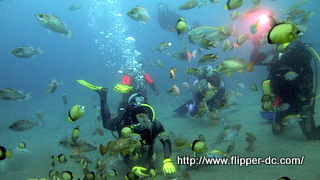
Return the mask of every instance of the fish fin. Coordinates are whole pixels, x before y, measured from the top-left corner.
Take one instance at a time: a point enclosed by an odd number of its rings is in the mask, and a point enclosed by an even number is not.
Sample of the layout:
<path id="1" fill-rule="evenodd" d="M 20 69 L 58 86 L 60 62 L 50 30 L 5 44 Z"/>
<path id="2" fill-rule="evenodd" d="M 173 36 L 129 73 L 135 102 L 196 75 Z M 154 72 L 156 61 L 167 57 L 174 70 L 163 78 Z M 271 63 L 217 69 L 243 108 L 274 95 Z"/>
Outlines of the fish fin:
<path id="1" fill-rule="evenodd" d="M 122 152 L 122 156 L 124 157 L 130 152 L 127 150 Z"/>
<path id="2" fill-rule="evenodd" d="M 43 52 L 40 48 L 39 46 L 36 51 L 41 54 L 43 54 Z"/>
<path id="3" fill-rule="evenodd" d="M 246 66 L 246 70 L 250 72 L 252 72 L 254 68 L 254 64 L 253 61 L 249 61 Z"/>
<path id="4" fill-rule="evenodd" d="M 229 77 L 233 76 L 232 75 L 231 72 L 226 72 L 228 73 L 224 73 Z"/>
<path id="5" fill-rule="evenodd" d="M 222 32 L 227 35 L 228 34 L 225 30 L 225 28 L 227 24 L 228 23 L 225 24 L 220 28 L 221 32 Z"/>
<path id="6" fill-rule="evenodd" d="M 31 98 L 32 93 L 27 93 L 25 96 L 24 100 L 27 101 L 29 101 Z"/>
<path id="7" fill-rule="evenodd" d="M 69 40 L 73 39 L 74 31 L 72 30 L 68 30 L 68 32 L 67 36 Z"/>
<path id="8" fill-rule="evenodd" d="M 244 73 L 244 70 L 242 69 L 241 69 L 236 72 L 243 73 Z"/>
<path id="9" fill-rule="evenodd" d="M 228 10 L 228 6 L 226 5 L 224 5 L 224 9 L 227 10 Z"/>
<path id="10" fill-rule="evenodd" d="M 101 144 L 100 145 L 100 153 L 103 157 L 107 152 L 107 148 Z M 111 152 L 110 153 L 111 155 Z"/>

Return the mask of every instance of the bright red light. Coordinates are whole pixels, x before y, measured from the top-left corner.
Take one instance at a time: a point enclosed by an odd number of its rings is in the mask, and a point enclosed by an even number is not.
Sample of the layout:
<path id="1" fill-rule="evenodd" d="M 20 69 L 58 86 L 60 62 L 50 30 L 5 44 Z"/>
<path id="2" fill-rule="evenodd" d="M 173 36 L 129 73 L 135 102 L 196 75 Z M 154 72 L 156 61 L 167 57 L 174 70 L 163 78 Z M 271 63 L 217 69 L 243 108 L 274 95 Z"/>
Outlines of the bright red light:
<path id="1" fill-rule="evenodd" d="M 263 14 L 265 15 L 260 16 L 259 20 L 259 24 L 264 24 L 268 22 L 269 20 L 268 14 Z"/>

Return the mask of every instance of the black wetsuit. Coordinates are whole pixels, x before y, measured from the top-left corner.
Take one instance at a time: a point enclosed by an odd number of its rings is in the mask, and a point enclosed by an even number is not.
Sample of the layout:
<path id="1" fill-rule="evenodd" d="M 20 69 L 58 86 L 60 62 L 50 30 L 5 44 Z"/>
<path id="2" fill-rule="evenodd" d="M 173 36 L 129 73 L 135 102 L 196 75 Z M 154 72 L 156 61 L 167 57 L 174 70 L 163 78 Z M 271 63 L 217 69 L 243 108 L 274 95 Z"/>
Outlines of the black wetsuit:
<path id="1" fill-rule="evenodd" d="M 291 105 L 286 109 L 277 109 L 275 115 L 274 123 L 279 125 L 282 128 L 280 132 L 281 133 L 284 126 L 281 123 L 284 117 L 295 114 L 299 114 L 302 121 L 298 121 L 301 129 L 307 139 L 320 139 L 320 134 L 315 124 L 313 116 L 314 112 L 314 98 L 315 94 L 313 92 L 313 72 L 311 64 L 313 57 L 312 53 L 307 48 L 305 44 L 300 42 L 291 42 L 289 52 L 284 53 L 279 59 L 276 55 L 272 63 L 267 64 L 269 72 L 268 79 L 270 79 L 270 84 L 272 92 L 280 102 L 278 107 L 285 103 Z M 256 46 L 251 55 L 252 60 L 254 61 L 256 65 L 261 65 L 261 61 L 265 59 L 267 55 L 258 51 L 260 47 Z M 297 77 L 291 76 L 290 78 L 290 74 L 296 73 Z M 279 134 L 275 131 L 276 134 Z"/>
<path id="2" fill-rule="evenodd" d="M 101 111 L 101 115 L 103 127 L 112 131 L 117 131 L 120 138 L 121 134 L 122 127 L 133 127 L 130 116 L 130 111 L 132 111 L 132 106 L 127 105 L 124 112 L 115 118 L 111 118 L 111 114 L 107 102 L 106 92 L 104 93 L 98 92 L 100 96 Z M 147 156 L 146 157 L 144 162 L 141 166 L 152 168 L 153 165 L 151 161 L 152 161 L 154 143 L 157 136 L 161 133 L 165 132 L 163 126 L 159 121 L 155 119 L 152 123 L 152 129 L 151 131 L 147 129 L 143 130 L 136 129 L 136 127 L 132 128 L 134 133 L 140 134 L 142 139 L 141 141 L 143 145 L 142 149 L 142 154 Z M 159 139 L 163 146 L 164 159 L 170 158 L 172 152 L 170 139 L 166 138 Z M 128 155 L 124 157 L 124 162 L 129 166 L 127 167 L 133 168 L 135 164 L 133 162 Z"/>
<path id="3" fill-rule="evenodd" d="M 224 80 L 220 72 L 209 70 L 212 71 L 210 75 L 209 76 L 207 72 L 203 72 L 198 78 L 199 83 L 203 78 L 215 88 L 217 88 L 216 93 L 211 99 L 207 101 L 208 110 L 212 112 L 219 109 L 219 105 L 221 100 L 225 93 L 225 89 L 226 89 Z M 188 113 L 189 111 L 191 116 L 195 116 L 198 112 L 198 106 L 201 102 L 204 97 L 204 93 L 208 90 L 207 89 L 200 91 L 193 94 L 193 99 L 189 99 L 186 103 L 182 105 L 178 108 L 173 111 L 181 115 Z M 193 108 L 192 107 L 191 112 L 189 108 L 190 104 Z"/>

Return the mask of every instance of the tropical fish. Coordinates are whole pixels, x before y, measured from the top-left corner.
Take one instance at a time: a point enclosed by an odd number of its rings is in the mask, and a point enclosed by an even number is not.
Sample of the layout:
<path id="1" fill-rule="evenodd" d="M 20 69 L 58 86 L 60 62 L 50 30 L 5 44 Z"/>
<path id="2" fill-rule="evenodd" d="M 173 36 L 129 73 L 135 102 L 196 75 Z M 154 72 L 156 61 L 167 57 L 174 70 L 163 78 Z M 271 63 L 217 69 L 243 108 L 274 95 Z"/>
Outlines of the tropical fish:
<path id="1" fill-rule="evenodd" d="M 180 85 L 184 88 L 187 89 L 189 89 L 189 85 L 188 82 L 184 82 Z"/>
<path id="2" fill-rule="evenodd" d="M 158 59 L 158 65 L 161 69 L 163 67 L 162 60 L 160 59 Z"/>
<path id="3" fill-rule="evenodd" d="M 237 19 L 240 15 L 240 11 L 236 11 L 238 10 L 234 11 L 230 16 L 230 19 L 233 21 Z"/>
<path id="4" fill-rule="evenodd" d="M 298 8 L 302 6 L 310 0 L 297 0 L 296 2 L 291 5 L 288 9 L 281 9 L 285 12 L 287 12 Z"/>
<path id="5" fill-rule="evenodd" d="M 180 92 L 179 88 L 175 85 L 173 85 L 167 92 L 168 94 L 174 97 L 175 97 L 179 96 Z"/>
<path id="6" fill-rule="evenodd" d="M 223 44 L 222 47 L 222 48 L 224 52 L 228 50 L 230 46 L 230 43 L 229 39 L 225 39 L 222 44 Z"/>
<path id="7" fill-rule="evenodd" d="M 238 36 L 237 40 L 237 44 L 240 45 L 241 45 L 248 40 L 250 40 L 252 37 L 253 36 L 249 33 L 244 33 L 246 34 L 242 34 Z"/>
<path id="8" fill-rule="evenodd" d="M 245 64 L 244 60 L 240 58 L 233 57 L 228 59 L 227 59 L 221 62 L 220 64 L 216 66 L 216 69 L 222 73 L 224 73 L 229 77 L 231 76 L 231 72 L 235 72 L 236 71 L 242 73 L 244 72 L 244 68 L 245 69 L 250 72 L 254 71 L 253 70 L 253 63 L 254 62 L 250 61 L 246 64 Z"/>
<path id="9" fill-rule="evenodd" d="M 185 18 L 181 18 L 177 21 L 176 26 L 176 32 L 177 30 L 178 34 L 181 34 L 185 32 L 187 28 L 187 24 L 184 19 Z"/>
<path id="10" fill-rule="evenodd" d="M 197 77 L 198 77 L 199 73 L 200 74 L 198 69 L 196 68 L 190 68 L 188 66 L 184 72 L 186 74 L 190 76 Z"/>
<path id="11" fill-rule="evenodd" d="M 238 87 L 244 89 L 246 88 L 246 86 L 243 82 L 239 82 L 235 85 Z"/>
<path id="12" fill-rule="evenodd" d="M 156 47 L 152 47 L 149 49 L 153 52 L 157 52 L 155 51 L 159 52 L 162 52 L 170 47 L 172 44 L 167 42 L 163 42 L 161 43 Z"/>
<path id="13" fill-rule="evenodd" d="M 250 26 L 250 31 L 252 34 L 256 34 L 258 30 L 259 26 L 258 24 L 259 24 L 260 19 L 258 19 L 256 23 L 252 23 Z"/>
<path id="14" fill-rule="evenodd" d="M 137 5 L 127 12 L 127 15 L 134 20 L 139 22 L 140 23 L 144 23 L 144 24 L 148 23 L 149 19 L 149 15 L 147 9 L 140 5 Z"/>
<path id="15" fill-rule="evenodd" d="M 51 93 L 54 93 L 56 89 L 59 84 L 56 80 L 57 79 L 53 79 L 51 84 L 47 84 L 49 85 L 49 88 L 46 92 L 47 95 Z"/>
<path id="16" fill-rule="evenodd" d="M 78 140 L 75 142 L 74 143 L 72 139 L 70 139 L 64 138 L 63 140 L 59 141 L 59 145 L 63 146 L 64 148 L 71 149 L 78 148 L 82 151 L 84 152 L 88 152 L 93 151 L 97 149 L 98 148 L 93 145 L 83 140 Z"/>
<path id="17" fill-rule="evenodd" d="M 242 125 L 238 124 L 240 125 L 236 125 L 231 127 L 231 126 L 224 129 L 224 131 L 219 133 L 218 137 L 218 141 L 221 142 L 230 142 L 228 143 L 233 144 L 234 140 L 235 140 L 235 136 L 238 136 L 238 133 L 241 129 Z"/>
<path id="18" fill-rule="evenodd" d="M 290 71 L 286 73 L 285 76 L 285 80 L 287 81 L 291 81 L 295 80 L 298 75 L 297 73 L 293 71 Z"/>
<path id="19" fill-rule="evenodd" d="M 142 145 L 140 142 L 140 141 L 130 138 L 125 137 L 121 137 L 113 141 L 109 141 L 109 142 L 106 147 L 101 144 L 100 145 L 100 152 L 102 156 L 109 152 L 110 156 L 111 156 L 117 153 L 122 152 L 123 157 L 124 156 L 128 154 L 129 152 L 133 152 L 136 149 L 138 149 L 142 147 Z"/>
<path id="20" fill-rule="evenodd" d="M 229 10 L 233 10 L 238 8 L 243 4 L 244 0 L 228 0 L 226 4 L 225 6 L 224 4 L 224 8 Z"/>
<path id="21" fill-rule="evenodd" d="M 300 9 L 296 9 L 287 14 L 287 18 L 286 19 L 290 21 L 292 21 L 303 17 L 305 13 L 305 10 Z"/>
<path id="22" fill-rule="evenodd" d="M 199 59 L 198 64 L 204 65 L 212 62 L 219 58 L 217 54 L 207 54 L 203 56 Z"/>
<path id="23" fill-rule="evenodd" d="M 286 22 L 288 23 L 281 23 L 277 24 L 272 27 L 267 35 L 267 40 L 268 44 L 288 44 L 292 41 L 301 36 L 302 36 L 305 30 L 304 29 L 300 29 L 301 26 L 297 26 L 294 24 L 290 22 Z"/>
<path id="24" fill-rule="evenodd" d="M 306 23 L 310 21 L 314 16 L 315 18 L 315 13 L 310 11 L 311 12 L 306 13 L 301 19 L 301 23 Z"/>
<path id="25" fill-rule="evenodd" d="M 175 75 L 176 68 L 171 68 L 170 71 L 170 79 L 173 79 L 171 80 L 175 79 L 176 76 Z"/>
<path id="26" fill-rule="evenodd" d="M 32 129 L 33 128 L 39 126 L 39 123 L 37 122 L 35 122 L 27 120 L 18 120 L 8 127 L 10 130 L 18 132 L 21 132 Z"/>
<path id="27" fill-rule="evenodd" d="M 221 100 L 219 106 L 219 108 L 226 108 L 235 103 L 239 95 L 243 95 L 238 91 L 236 92 L 231 92 L 224 95 Z"/>
<path id="28" fill-rule="evenodd" d="M 189 1 L 185 3 L 177 9 L 180 10 L 187 10 L 192 9 L 198 5 L 200 3 L 198 1 L 194 0 L 189 0 Z"/>
<path id="29" fill-rule="evenodd" d="M 284 125 L 296 124 L 295 123 L 303 120 L 301 119 L 302 117 L 298 114 L 290 114 L 292 115 L 287 115 L 287 116 L 283 118 L 281 123 Z"/>
<path id="30" fill-rule="evenodd" d="M 35 55 L 41 53 L 39 54 L 43 54 L 42 50 L 38 47 L 36 50 L 34 47 L 25 46 L 21 46 L 17 48 L 12 51 L 11 53 L 17 57 L 22 58 L 26 58 L 35 57 Z"/>
<path id="31" fill-rule="evenodd" d="M 105 135 L 104 134 L 104 133 L 100 128 L 96 128 L 93 134 L 93 135 L 97 134 L 101 136 Z"/>
<path id="32" fill-rule="evenodd" d="M 208 157 L 213 158 L 225 158 L 229 157 L 226 153 L 219 150 L 213 150 L 207 153 Z"/>
<path id="33" fill-rule="evenodd" d="M 82 4 L 74 4 L 70 6 L 69 9 L 71 11 L 75 11 L 79 9 L 84 5 Z"/>
<path id="34" fill-rule="evenodd" d="M 150 66 L 153 67 L 154 67 L 154 63 L 152 58 L 150 58 Z"/>
<path id="35" fill-rule="evenodd" d="M 74 32 L 72 30 L 68 30 L 66 29 L 66 25 L 57 17 L 51 14 L 39 14 L 35 15 L 37 20 L 46 28 L 50 30 L 55 31 L 55 32 L 67 35 L 67 36 L 70 41 L 73 37 Z"/>
<path id="36" fill-rule="evenodd" d="M 255 5 L 259 5 L 261 1 L 262 0 L 252 0 L 253 4 Z"/>
<path id="37" fill-rule="evenodd" d="M 2 88 L 4 89 L 0 89 L 0 99 L 3 100 L 7 101 L 16 100 L 21 100 L 19 101 L 23 100 L 27 101 L 30 100 L 31 96 L 31 93 L 29 93 L 25 95 L 24 94 L 22 91 L 18 91 L 8 88 Z"/>
<path id="38" fill-rule="evenodd" d="M 251 86 L 251 90 L 254 91 L 258 91 L 259 89 L 257 85 L 256 84 L 252 84 Z"/>

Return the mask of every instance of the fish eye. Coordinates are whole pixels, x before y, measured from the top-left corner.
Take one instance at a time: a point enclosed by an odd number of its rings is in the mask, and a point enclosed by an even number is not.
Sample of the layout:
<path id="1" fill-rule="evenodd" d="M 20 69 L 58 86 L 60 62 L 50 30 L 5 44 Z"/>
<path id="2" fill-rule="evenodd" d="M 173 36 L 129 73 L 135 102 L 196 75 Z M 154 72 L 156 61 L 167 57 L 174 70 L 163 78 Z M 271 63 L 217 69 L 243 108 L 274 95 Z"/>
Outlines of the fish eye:
<path id="1" fill-rule="evenodd" d="M 37 16 L 40 18 L 42 18 L 45 17 L 41 14 Z"/>

